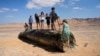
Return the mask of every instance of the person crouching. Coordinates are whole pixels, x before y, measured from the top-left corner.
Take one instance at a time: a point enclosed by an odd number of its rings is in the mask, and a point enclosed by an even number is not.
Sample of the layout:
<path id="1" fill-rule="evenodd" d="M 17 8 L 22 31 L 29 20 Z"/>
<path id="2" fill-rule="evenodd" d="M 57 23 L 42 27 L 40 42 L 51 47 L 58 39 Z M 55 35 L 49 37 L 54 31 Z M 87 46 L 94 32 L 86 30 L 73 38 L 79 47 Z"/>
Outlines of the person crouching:
<path id="1" fill-rule="evenodd" d="M 27 32 L 29 29 L 29 27 L 27 23 L 25 23 L 24 28 L 25 28 L 25 32 Z"/>

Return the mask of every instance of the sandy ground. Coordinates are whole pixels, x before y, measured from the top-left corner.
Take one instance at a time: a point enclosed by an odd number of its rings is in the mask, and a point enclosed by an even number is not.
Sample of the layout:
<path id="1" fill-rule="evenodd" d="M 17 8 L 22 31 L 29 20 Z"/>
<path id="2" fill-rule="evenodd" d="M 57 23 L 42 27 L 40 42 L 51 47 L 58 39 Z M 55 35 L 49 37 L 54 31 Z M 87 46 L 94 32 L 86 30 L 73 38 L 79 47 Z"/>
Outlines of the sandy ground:
<path id="1" fill-rule="evenodd" d="M 75 48 L 71 49 L 66 49 L 66 51 L 64 53 L 60 52 L 56 52 L 48 51 L 40 47 L 36 46 L 35 46 L 32 44 L 31 44 L 24 42 L 18 38 L 18 34 L 22 31 L 24 30 L 23 25 L 24 24 L 18 23 L 20 24 L 16 23 L 18 24 L 14 23 L 16 24 L 1 24 L 0 27 L 0 56 L 100 56 L 100 25 L 85 25 L 87 24 L 83 25 L 79 25 L 75 26 L 76 25 L 70 25 L 70 28 L 76 39 L 78 47 L 77 45 Z M 34 25 L 33 28 L 35 27 Z"/>

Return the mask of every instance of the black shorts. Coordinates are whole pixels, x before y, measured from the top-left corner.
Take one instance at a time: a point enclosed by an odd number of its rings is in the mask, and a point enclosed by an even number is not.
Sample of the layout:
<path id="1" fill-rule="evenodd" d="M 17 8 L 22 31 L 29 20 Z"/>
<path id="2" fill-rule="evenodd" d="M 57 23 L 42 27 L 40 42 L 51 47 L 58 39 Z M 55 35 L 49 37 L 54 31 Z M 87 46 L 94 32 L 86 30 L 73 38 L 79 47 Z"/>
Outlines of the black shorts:
<path id="1" fill-rule="evenodd" d="M 44 22 L 44 20 L 41 20 L 41 22 Z"/>
<path id="2" fill-rule="evenodd" d="M 50 21 L 48 19 L 47 24 L 48 25 L 50 25 Z"/>
<path id="3" fill-rule="evenodd" d="M 51 19 L 51 23 L 54 23 L 56 20 L 57 19 Z"/>
<path id="4" fill-rule="evenodd" d="M 36 19 L 36 23 L 39 23 L 41 21 L 37 20 Z"/>

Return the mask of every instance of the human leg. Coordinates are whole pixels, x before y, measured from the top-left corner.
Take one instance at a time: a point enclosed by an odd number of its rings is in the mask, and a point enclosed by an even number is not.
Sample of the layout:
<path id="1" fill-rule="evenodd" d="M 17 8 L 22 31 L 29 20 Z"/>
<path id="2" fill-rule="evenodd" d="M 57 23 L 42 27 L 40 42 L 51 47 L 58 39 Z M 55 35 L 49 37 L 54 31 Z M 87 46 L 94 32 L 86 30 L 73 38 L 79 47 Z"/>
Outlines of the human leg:
<path id="1" fill-rule="evenodd" d="M 44 20 L 41 20 L 41 29 L 45 28 L 44 27 Z"/>
<path id="2" fill-rule="evenodd" d="M 32 31 L 32 23 L 30 23 L 30 28 Z"/>
<path id="3" fill-rule="evenodd" d="M 37 31 L 38 29 L 38 23 L 36 23 Z"/>

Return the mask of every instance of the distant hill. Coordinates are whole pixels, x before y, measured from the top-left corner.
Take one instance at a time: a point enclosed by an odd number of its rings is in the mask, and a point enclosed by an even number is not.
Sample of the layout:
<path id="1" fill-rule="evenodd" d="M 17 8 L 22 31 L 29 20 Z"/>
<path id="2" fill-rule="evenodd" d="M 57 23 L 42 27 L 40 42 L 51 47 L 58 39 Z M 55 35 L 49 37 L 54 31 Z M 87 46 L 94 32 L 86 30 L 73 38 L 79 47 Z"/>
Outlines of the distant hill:
<path id="1" fill-rule="evenodd" d="M 71 19 L 66 19 L 70 25 L 100 25 L 100 18 L 90 18 L 84 19 L 78 18 L 75 18 Z"/>

